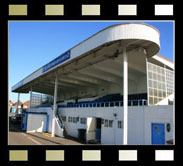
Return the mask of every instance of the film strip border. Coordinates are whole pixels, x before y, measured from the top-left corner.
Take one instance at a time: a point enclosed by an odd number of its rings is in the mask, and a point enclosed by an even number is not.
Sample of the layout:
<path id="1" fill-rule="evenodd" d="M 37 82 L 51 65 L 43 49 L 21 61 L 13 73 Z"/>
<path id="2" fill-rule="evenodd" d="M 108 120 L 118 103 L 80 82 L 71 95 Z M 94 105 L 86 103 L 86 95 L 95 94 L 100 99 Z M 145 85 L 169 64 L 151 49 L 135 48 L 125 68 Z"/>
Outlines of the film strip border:
<path id="1" fill-rule="evenodd" d="M 124 162 L 133 162 L 133 163 L 146 161 L 148 163 L 152 161 L 156 165 L 155 163 L 159 164 L 159 161 L 164 161 L 173 162 L 177 159 L 175 159 L 177 151 L 172 149 L 176 148 L 174 146 L 167 150 L 167 146 L 157 148 L 155 147 L 147 147 L 144 149 L 140 147 L 138 151 L 136 148 L 132 149 L 128 146 L 122 150 L 118 147 L 114 148 L 114 146 L 108 149 L 107 147 L 99 148 L 94 149 L 94 148 L 87 147 L 87 149 L 80 147 L 69 147 L 59 151 L 59 147 L 51 149 L 53 147 L 44 147 L 40 148 L 40 146 L 36 147 L 34 147 L 27 150 L 23 149 L 19 147 L 12 149 L 7 150 L 7 159 L 8 165 L 32 165 L 30 162 L 38 161 L 38 164 L 41 163 L 45 165 L 53 165 L 53 163 L 61 164 L 62 163 L 71 163 L 76 162 L 76 164 L 83 162 L 85 164 L 89 162 L 106 163 L 110 161 L 117 165 L 117 164 L 121 164 Z M 173 3 L 165 4 L 148 4 L 148 0 L 144 5 L 137 3 L 129 4 L 118 3 L 120 4 L 114 3 L 112 6 L 113 11 L 116 11 L 111 15 L 115 16 L 108 19 L 112 19 L 115 17 L 124 18 L 126 15 L 128 18 L 140 17 L 144 14 L 143 10 L 148 13 L 146 19 L 159 18 L 158 16 L 175 16 L 175 6 Z M 39 4 L 23 3 L 15 1 L 15 3 L 8 3 L 8 14 L 9 18 L 13 18 L 13 16 L 17 16 L 16 19 L 20 16 L 25 19 L 30 16 L 36 16 L 37 12 L 42 18 L 48 19 L 48 16 L 59 16 L 59 18 L 69 17 L 70 16 L 68 11 L 69 5 L 65 3 L 55 4 Z M 106 11 L 110 8 L 110 5 L 105 6 L 104 4 L 95 3 L 91 4 L 77 4 L 76 8 L 73 12 L 77 10 L 76 14 L 79 18 L 82 16 L 86 18 L 85 16 L 89 16 L 100 19 L 103 16 L 107 16 Z M 37 6 L 34 13 L 33 11 L 35 6 Z M 148 18 L 150 14 L 153 18 Z M 150 10 L 144 8 L 150 7 Z M 105 7 L 108 9 L 103 10 Z M 39 152 L 41 154 L 38 156 Z M 75 6 L 74 4 L 71 6 Z M 145 18 L 145 16 L 142 17 Z"/>
<path id="2" fill-rule="evenodd" d="M 67 16 L 67 13 L 64 11 L 67 11 L 67 8 L 68 6 L 61 3 L 62 4 L 46 4 L 41 6 L 42 10 L 42 16 Z M 116 5 L 115 7 L 117 11 L 116 14 L 116 16 L 139 16 L 139 10 L 141 9 L 138 4 L 121 4 L 123 3 Z M 82 4 L 81 3 L 80 8 L 77 13 L 78 13 L 82 14 L 79 16 L 102 16 L 103 14 L 101 8 L 104 7 L 100 4 Z M 30 14 L 31 9 L 31 5 L 25 4 L 9 4 L 8 9 L 8 15 L 11 16 L 29 16 Z M 154 4 L 153 8 L 154 10 L 152 14 L 152 16 L 174 16 L 174 4 Z"/>
<path id="3" fill-rule="evenodd" d="M 79 150 L 77 149 L 73 150 L 72 156 L 71 154 L 72 153 L 67 150 L 42 150 L 42 157 L 38 156 L 42 159 L 40 160 L 39 158 L 39 162 L 46 162 L 53 161 L 51 162 L 57 161 L 61 162 L 74 161 L 78 156 L 77 161 L 83 162 L 96 161 L 101 162 L 105 160 L 106 161 L 110 159 L 114 159 L 111 161 L 116 162 L 114 161 L 119 162 L 121 163 L 126 161 L 130 162 L 131 161 L 135 162 L 139 161 L 144 161 L 144 157 L 146 157 L 151 160 L 148 161 L 154 161 L 156 162 L 161 161 L 170 161 L 168 162 L 174 161 L 174 150 L 164 150 L 166 149 L 160 150 L 156 150 L 152 151 L 153 154 L 148 157 L 149 156 L 144 156 L 144 153 L 140 153 L 139 150 L 113 150 L 112 154 L 110 150 L 106 153 L 106 151 L 102 150 Z M 19 162 L 23 161 L 26 162 L 30 160 L 38 160 L 37 156 L 32 155 L 36 152 L 32 150 L 9 150 L 9 155 L 8 153 L 10 163 Z M 73 153 L 75 154 L 75 157 L 73 157 Z M 36 155 L 38 155 L 37 152 Z M 108 159 L 106 158 L 109 157 Z"/>

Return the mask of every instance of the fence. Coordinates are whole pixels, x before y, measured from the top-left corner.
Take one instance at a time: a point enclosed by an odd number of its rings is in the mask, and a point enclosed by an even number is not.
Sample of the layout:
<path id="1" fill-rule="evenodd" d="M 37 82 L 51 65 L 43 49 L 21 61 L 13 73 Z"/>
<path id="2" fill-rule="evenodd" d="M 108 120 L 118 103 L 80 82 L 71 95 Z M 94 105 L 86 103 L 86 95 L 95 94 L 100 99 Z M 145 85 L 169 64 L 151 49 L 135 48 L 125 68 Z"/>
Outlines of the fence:
<path id="1" fill-rule="evenodd" d="M 110 102 L 95 102 L 79 103 L 71 103 L 64 105 L 59 105 L 59 107 L 65 108 L 80 107 L 113 107 L 117 106 L 115 107 L 123 106 L 123 101 L 114 101 Z M 147 100 L 143 99 L 139 99 L 141 100 L 128 100 L 128 106 L 143 106 L 148 104 Z"/>

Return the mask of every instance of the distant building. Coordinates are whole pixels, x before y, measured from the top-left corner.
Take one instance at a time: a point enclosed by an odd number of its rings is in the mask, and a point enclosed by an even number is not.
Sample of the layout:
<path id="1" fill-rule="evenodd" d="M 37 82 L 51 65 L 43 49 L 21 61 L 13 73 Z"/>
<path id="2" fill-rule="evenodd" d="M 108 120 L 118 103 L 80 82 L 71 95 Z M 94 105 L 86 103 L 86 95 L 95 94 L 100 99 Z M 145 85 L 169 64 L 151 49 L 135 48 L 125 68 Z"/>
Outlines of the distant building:
<path id="1" fill-rule="evenodd" d="M 25 109 L 29 108 L 30 106 L 30 101 L 29 100 L 27 101 L 22 104 L 22 108 Z"/>
<path id="2" fill-rule="evenodd" d="M 13 108 L 12 113 L 17 113 L 21 111 L 18 111 L 22 109 L 22 105 L 23 103 L 19 100 L 20 101 L 16 102 L 12 105 L 12 110 Z"/>
<path id="3" fill-rule="evenodd" d="M 11 112 L 11 109 L 14 103 L 12 100 L 9 100 L 9 106 L 8 111 Z"/>
<path id="4" fill-rule="evenodd" d="M 19 99 L 18 103 L 16 102 L 11 106 L 15 107 L 17 110 L 18 106 L 21 107 L 23 103 L 23 101 L 22 103 Z"/>

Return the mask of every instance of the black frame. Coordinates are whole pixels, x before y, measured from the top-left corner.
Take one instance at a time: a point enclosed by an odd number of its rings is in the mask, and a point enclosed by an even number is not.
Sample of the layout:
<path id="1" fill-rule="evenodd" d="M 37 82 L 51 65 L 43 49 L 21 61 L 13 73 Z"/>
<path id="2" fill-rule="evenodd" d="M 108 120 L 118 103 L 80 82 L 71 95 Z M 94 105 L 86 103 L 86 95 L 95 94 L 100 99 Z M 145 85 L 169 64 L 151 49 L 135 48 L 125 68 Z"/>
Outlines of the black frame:
<path id="1" fill-rule="evenodd" d="M 111 1 L 101 0 L 96 0 L 92 1 L 88 0 L 79 0 L 75 1 L 67 0 L 43 0 L 39 1 L 31 0 L 21 0 L 17 1 L 13 0 L 9 0 L 0 5 L 1 16 L 0 25 L 0 66 L 1 84 L 0 89 L 1 101 L 1 111 L 0 120 L 1 132 L 0 141 L 1 145 L 0 150 L 0 161 L 1 165 L 6 165 L 10 166 L 17 165 L 24 165 L 32 166 L 33 164 L 50 166 L 53 165 L 65 165 L 65 166 L 73 164 L 80 165 L 105 165 L 107 164 L 118 165 L 122 164 L 127 165 L 131 164 L 136 165 L 145 165 L 149 164 L 158 165 L 167 165 L 168 163 L 171 165 L 179 165 L 183 162 L 182 157 L 183 152 L 181 144 L 183 139 L 182 108 L 175 110 L 175 145 L 157 146 L 150 145 L 150 146 L 141 145 L 141 146 L 136 145 L 118 146 L 107 145 L 77 146 L 44 146 L 40 145 L 30 146 L 24 146 L 8 145 L 8 74 L 8 21 L 11 20 L 107 20 L 149 20 L 147 21 L 156 20 L 174 20 L 176 25 L 176 31 L 178 26 L 183 26 L 178 24 L 178 14 L 176 10 L 177 6 L 174 0 L 166 0 L 166 3 L 162 0 L 154 0 L 150 1 L 144 0 L 129 0 L 123 1 L 115 0 Z M 154 17 L 154 4 L 173 4 L 174 6 L 174 12 L 173 16 L 162 16 Z M 8 4 L 28 4 L 28 16 L 8 16 Z M 81 16 L 81 4 L 101 4 L 101 16 Z M 49 162 L 45 161 L 45 150 L 65 150 L 65 162 Z M 126 4 L 137 4 L 137 16 L 118 16 L 117 9 L 118 4 Z M 64 16 L 44 16 L 45 11 L 44 6 L 46 4 L 64 4 Z M 131 150 L 138 150 L 138 161 L 133 162 L 133 161 L 123 162 L 118 160 L 118 150 Z M 28 161 L 24 162 L 9 162 L 9 150 L 22 150 L 28 150 Z M 101 150 L 101 161 L 93 162 L 82 162 L 82 150 L 90 150 Z M 167 162 L 167 161 L 160 162 L 155 160 L 155 150 L 166 150 L 174 150 L 174 161 Z M 181 55 L 176 55 L 176 69 L 178 65 L 178 58 L 181 58 Z M 175 108 L 177 107 L 178 99 L 176 98 Z M 176 52 L 178 50 L 178 46 L 176 44 Z"/>

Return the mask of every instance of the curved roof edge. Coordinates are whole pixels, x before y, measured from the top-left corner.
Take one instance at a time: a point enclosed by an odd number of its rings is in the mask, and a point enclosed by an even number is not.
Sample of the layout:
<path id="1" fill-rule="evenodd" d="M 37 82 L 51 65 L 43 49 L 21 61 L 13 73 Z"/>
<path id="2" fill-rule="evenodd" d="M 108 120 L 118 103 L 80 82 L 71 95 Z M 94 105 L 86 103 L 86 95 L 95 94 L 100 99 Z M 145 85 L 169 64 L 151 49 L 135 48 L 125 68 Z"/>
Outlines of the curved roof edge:
<path id="1" fill-rule="evenodd" d="M 22 80 L 12 87 L 12 91 L 13 91 L 18 88 L 21 87 L 31 81 L 53 70 L 58 67 L 60 67 L 65 64 L 68 63 L 78 57 L 83 55 L 88 52 L 105 44 L 111 42 L 122 40 L 126 41 L 129 40 L 143 40 L 147 42 L 146 46 L 148 51 L 147 50 L 147 54 L 150 56 L 156 55 L 159 50 L 160 46 L 159 35 L 159 31 L 155 28 L 154 27 L 147 24 L 141 23 L 123 23 L 121 24 L 115 24 L 105 28 L 83 41 L 71 48 L 67 51 L 47 64 L 46 63 L 46 68 L 45 70 L 43 69 L 45 66 L 43 66 Z M 69 51 L 69 58 L 66 56 Z"/>
<path id="2" fill-rule="evenodd" d="M 154 59 L 164 64 L 173 69 L 174 69 L 174 62 L 170 60 L 165 57 L 158 54 L 156 54 L 156 55 L 152 57 Z"/>
<path id="3" fill-rule="evenodd" d="M 144 23 L 135 23 L 131 22 L 129 23 L 123 23 L 111 25 L 99 31 L 91 36 L 80 42 L 74 46 L 69 49 L 72 49 L 76 47 L 86 41 L 100 33 L 104 31 L 113 27 L 119 26 L 122 25 L 135 24 L 144 25 L 149 27 L 152 28 L 157 31 L 160 36 L 160 31 L 156 28 L 151 25 Z"/>

